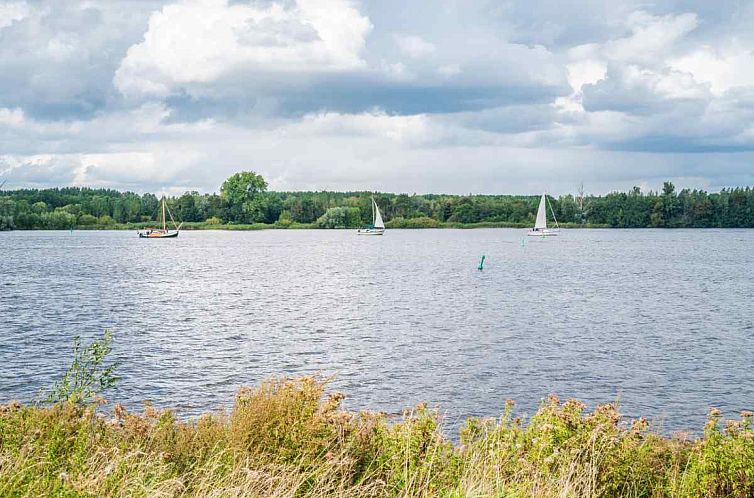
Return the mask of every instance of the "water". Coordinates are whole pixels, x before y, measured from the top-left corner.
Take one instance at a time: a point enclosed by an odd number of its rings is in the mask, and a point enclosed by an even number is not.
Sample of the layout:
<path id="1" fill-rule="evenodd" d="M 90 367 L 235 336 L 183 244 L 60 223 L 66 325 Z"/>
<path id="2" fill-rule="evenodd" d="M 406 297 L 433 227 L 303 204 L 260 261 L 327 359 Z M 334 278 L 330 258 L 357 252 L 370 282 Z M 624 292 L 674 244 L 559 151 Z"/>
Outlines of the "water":
<path id="1" fill-rule="evenodd" d="M 347 393 L 346 407 L 397 411 L 423 401 L 442 409 L 451 428 L 468 415 L 499 415 L 507 398 L 516 399 L 519 412 L 530 414 L 548 393 L 580 398 L 590 404 L 620 400 L 623 414 L 652 417 L 664 430 L 701 429 L 708 407 L 717 406 L 730 416 L 754 405 L 754 230 L 569 230 L 550 240 L 522 239 L 523 230 L 392 230 L 382 237 L 359 237 L 352 231 L 184 232 L 175 240 L 139 240 L 133 232 L 0 232 L 0 400 L 29 400 L 61 374 L 69 360 L 72 336 L 94 337 L 111 328 L 116 336 L 114 356 L 123 362 L 120 384 L 109 397 L 136 408 L 145 399 L 188 416 L 229 405 L 236 389 L 274 375 L 333 374 L 333 388 Z M 477 270 L 481 254 L 487 255 L 483 272 Z"/>

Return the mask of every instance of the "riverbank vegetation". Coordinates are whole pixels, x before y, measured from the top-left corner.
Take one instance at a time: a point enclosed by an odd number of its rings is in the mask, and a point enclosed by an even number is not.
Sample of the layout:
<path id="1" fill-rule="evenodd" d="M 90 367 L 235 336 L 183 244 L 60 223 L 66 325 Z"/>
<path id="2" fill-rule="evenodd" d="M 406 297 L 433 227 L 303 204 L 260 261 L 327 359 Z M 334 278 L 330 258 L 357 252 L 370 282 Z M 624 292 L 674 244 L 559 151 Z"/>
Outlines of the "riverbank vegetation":
<path id="1" fill-rule="evenodd" d="M 47 496 L 88 497 L 142 496 L 149 497 L 475 497 L 745 497 L 754 496 L 754 430 L 751 413 L 744 412 L 739 420 L 722 423 L 719 412 L 712 411 L 702 436 L 696 439 L 681 434 L 665 438 L 652 431 L 645 420 L 623 421 L 615 405 L 603 405 L 590 412 L 576 400 L 561 402 L 551 395 L 528 421 L 515 417 L 513 403 L 508 403 L 499 419 L 468 418 L 456 443 L 443 433 L 439 413 L 422 404 L 395 417 L 379 413 L 343 411 L 340 393 L 327 393 L 325 382 L 312 378 L 269 380 L 255 389 L 239 390 L 232 411 L 207 414 L 189 421 L 179 419 L 171 410 L 159 410 L 147 405 L 138 413 L 123 408 L 63 401 L 47 406 L 23 406 L 15 402 L 0 407 L 0 495 L 7 497 Z"/>
<path id="2" fill-rule="evenodd" d="M 517 417 L 513 402 L 506 403 L 499 418 L 468 418 L 454 440 L 445 435 L 440 412 L 421 404 L 398 415 L 342 409 L 343 394 L 328 391 L 326 380 L 311 377 L 268 380 L 256 388 L 238 390 L 233 408 L 182 421 L 172 410 L 157 410 L 147 403 L 139 413 L 105 403 L 101 395 L 117 381 L 117 363 L 106 363 L 113 336 L 108 333 L 84 347 L 76 339 L 72 364 L 42 402 L 26 406 L 13 402 L 0 406 L 0 497 L 60 496 L 65 497 L 448 497 L 713 497 L 754 497 L 754 413 L 742 412 L 739 419 L 723 422 L 719 411 L 713 409 L 699 438 L 680 433 L 667 438 L 654 431 L 645 419 L 623 420 L 615 404 L 601 405 L 590 411 L 576 399 L 563 402 L 551 394 L 530 419 Z"/>
<path id="3" fill-rule="evenodd" d="M 168 199 L 170 210 L 189 228 L 201 229 L 310 228 L 354 228 L 370 222 L 372 217 L 370 196 L 374 196 L 389 228 L 444 228 L 490 226 L 529 227 L 534 221 L 540 196 L 491 195 L 399 194 L 360 192 L 268 192 L 266 180 L 252 172 L 240 172 L 224 182 L 219 194 L 200 194 L 192 191 Z M 647 227 L 754 227 L 754 188 L 725 189 L 716 193 L 684 189 L 679 192 L 668 181 L 661 192 L 641 192 L 640 188 L 603 195 L 566 195 L 550 199 L 555 217 L 565 226 L 638 228 Z M 65 188 L 0 191 L 0 229 L 131 228 L 154 225 L 158 215 L 159 198 L 155 195 L 102 189 Z"/>

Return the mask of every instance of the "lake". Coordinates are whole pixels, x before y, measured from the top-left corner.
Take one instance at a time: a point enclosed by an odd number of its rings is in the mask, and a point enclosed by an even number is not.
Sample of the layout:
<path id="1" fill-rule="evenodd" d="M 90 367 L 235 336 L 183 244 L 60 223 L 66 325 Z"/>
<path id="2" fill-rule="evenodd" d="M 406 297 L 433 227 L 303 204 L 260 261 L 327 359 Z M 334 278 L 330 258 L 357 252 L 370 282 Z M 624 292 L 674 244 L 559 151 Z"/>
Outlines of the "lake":
<path id="1" fill-rule="evenodd" d="M 177 239 L 139 240 L 134 232 L 0 232 L 0 401 L 30 400 L 62 373 L 71 357 L 72 337 L 93 338 L 109 328 L 115 333 L 114 357 L 122 362 L 120 384 L 107 397 L 137 408 L 146 399 L 186 416 L 230 405 L 236 389 L 274 375 L 295 376 L 316 373 L 334 377 L 331 388 L 346 392 L 346 407 L 398 411 L 424 401 L 444 411 L 449 427 L 468 415 L 500 415 L 507 398 L 515 399 L 519 413 L 530 414 L 549 393 L 582 399 L 590 405 L 618 400 L 626 416 L 650 416 L 664 431 L 701 428 L 711 405 L 731 416 L 754 406 L 754 230 L 563 230 L 561 236 L 544 240 L 524 237 L 524 229 L 479 229 L 475 230 L 389 230 L 384 237 L 362 237 L 346 230 L 187 231 Z M 484 271 L 476 270 L 481 254 L 487 255 Z"/>

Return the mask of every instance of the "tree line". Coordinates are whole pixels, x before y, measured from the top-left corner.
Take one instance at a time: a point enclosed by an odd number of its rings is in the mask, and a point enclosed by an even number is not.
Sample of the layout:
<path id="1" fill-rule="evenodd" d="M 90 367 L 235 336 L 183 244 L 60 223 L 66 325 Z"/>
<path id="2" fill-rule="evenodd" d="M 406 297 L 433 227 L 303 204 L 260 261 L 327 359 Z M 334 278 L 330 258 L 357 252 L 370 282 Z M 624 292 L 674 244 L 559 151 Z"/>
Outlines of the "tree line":
<path id="1" fill-rule="evenodd" d="M 214 225 L 273 224 L 279 227 L 303 225 L 327 228 L 354 227 L 370 222 L 372 217 L 370 196 L 374 197 L 388 226 L 440 226 L 447 224 L 499 223 L 525 226 L 534 223 L 539 196 L 491 195 L 400 194 L 360 192 L 268 192 L 266 180 L 252 172 L 240 172 L 227 179 L 218 193 L 206 194 L 191 192 L 167 198 L 168 206 L 177 218 L 184 222 Z M 754 189 L 749 187 L 725 189 L 715 193 L 685 189 L 677 191 L 671 182 L 666 182 L 661 191 L 642 192 L 637 186 L 628 192 L 615 192 L 602 196 L 566 195 L 549 199 L 554 213 L 561 224 L 631 228 L 660 227 L 754 227 Z M 140 194 L 107 189 L 66 187 L 45 189 L 0 190 L 0 230 L 17 229 L 62 229 L 155 223 L 159 215 L 160 199 L 153 193 Z"/>

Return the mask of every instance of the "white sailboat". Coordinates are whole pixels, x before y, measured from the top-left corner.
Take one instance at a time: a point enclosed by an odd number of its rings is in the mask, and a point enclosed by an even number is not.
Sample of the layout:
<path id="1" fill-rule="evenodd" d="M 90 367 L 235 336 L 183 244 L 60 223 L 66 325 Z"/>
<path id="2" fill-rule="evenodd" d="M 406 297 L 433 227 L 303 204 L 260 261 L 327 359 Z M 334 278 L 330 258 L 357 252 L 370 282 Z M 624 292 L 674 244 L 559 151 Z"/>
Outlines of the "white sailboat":
<path id="1" fill-rule="evenodd" d="M 527 235 L 530 236 L 538 236 L 542 237 L 547 236 L 554 236 L 558 235 L 559 227 L 551 206 L 550 207 L 556 227 L 556 229 L 547 229 L 547 205 L 546 194 L 543 193 L 539 205 L 534 228 L 529 231 Z"/>
<path id="2" fill-rule="evenodd" d="M 175 220 L 167 205 L 165 197 L 163 195 L 161 209 L 162 227 L 161 229 L 155 228 L 150 228 L 137 232 L 140 239 L 141 238 L 174 238 L 178 236 L 180 228 L 183 223 L 179 224 L 181 225 L 176 224 Z M 170 217 L 175 230 L 170 230 L 167 228 L 166 213 L 170 216 Z"/>
<path id="3" fill-rule="evenodd" d="M 385 226 L 381 216 L 381 214 L 373 196 L 371 199 L 372 203 L 372 208 L 373 220 L 372 224 L 363 227 L 359 229 L 357 233 L 360 235 L 383 235 L 385 231 Z"/>

